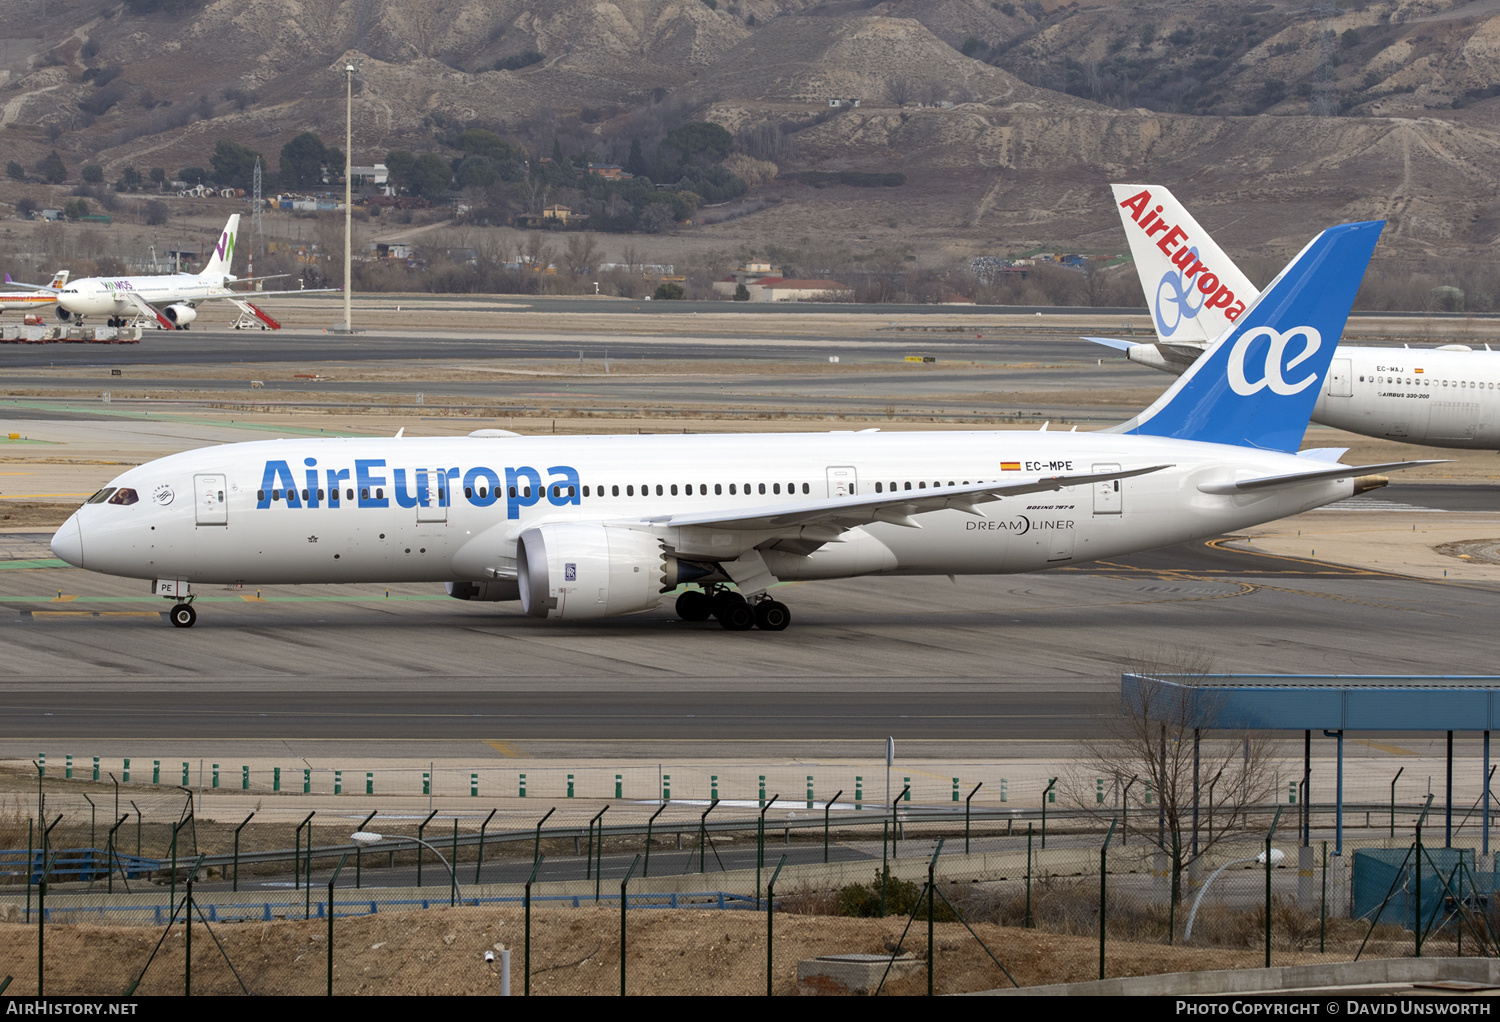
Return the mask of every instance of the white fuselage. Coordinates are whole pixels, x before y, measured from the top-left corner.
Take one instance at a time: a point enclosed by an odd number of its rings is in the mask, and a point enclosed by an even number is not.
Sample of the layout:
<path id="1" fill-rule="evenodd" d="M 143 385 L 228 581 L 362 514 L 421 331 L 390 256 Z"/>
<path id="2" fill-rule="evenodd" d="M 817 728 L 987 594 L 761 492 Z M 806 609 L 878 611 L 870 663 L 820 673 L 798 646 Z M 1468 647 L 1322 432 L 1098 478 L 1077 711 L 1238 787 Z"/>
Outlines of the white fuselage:
<path id="1" fill-rule="evenodd" d="M 179 303 L 193 303 L 210 298 L 223 297 L 232 293 L 225 285 L 225 278 L 184 273 L 180 274 L 111 278 L 83 278 L 66 285 L 56 297 L 58 305 L 75 316 L 126 314 L 137 308 L 126 295 L 131 292 L 149 304 L 158 307 Z"/>
<path id="2" fill-rule="evenodd" d="M 523 530 L 558 522 L 604 523 L 653 534 L 673 556 L 720 564 L 758 548 L 779 580 L 890 574 L 983 574 L 1025 572 L 1191 540 L 1294 514 L 1351 495 L 1353 476 L 1228 496 L 1204 493 L 1198 485 L 1308 470 L 1308 458 L 1190 441 L 1096 433 L 996 432 L 765 435 L 294 439 L 226 445 L 178 454 L 131 469 L 112 481 L 110 489 L 131 491 L 133 503 L 86 503 L 60 531 L 53 548 L 84 568 L 127 577 L 255 584 L 481 580 L 515 556 Z M 671 524 L 671 515 L 736 514 L 840 496 L 992 481 L 1015 477 L 1152 467 L 1170 466 L 1135 478 L 1013 497 L 979 505 L 980 515 L 949 509 L 916 515 L 920 528 L 877 522 L 813 541 L 800 529 L 747 531 Z"/>
<path id="3" fill-rule="evenodd" d="M 1322 424 L 1366 435 L 1440 447 L 1500 450 L 1500 352 L 1349 346 L 1339 346 L 1311 418 Z"/>

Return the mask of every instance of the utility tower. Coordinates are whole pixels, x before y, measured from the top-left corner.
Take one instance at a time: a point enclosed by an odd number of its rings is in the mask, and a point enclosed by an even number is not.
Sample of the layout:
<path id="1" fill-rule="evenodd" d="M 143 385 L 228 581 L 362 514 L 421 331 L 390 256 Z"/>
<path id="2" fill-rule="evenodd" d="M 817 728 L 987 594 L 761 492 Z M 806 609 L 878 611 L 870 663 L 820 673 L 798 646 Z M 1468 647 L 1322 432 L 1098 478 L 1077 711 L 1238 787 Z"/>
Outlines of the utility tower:
<path id="1" fill-rule="evenodd" d="M 1331 20 L 1343 12 L 1343 8 L 1330 4 L 1318 4 L 1307 9 L 1316 18 L 1315 40 L 1318 51 L 1318 62 L 1313 75 L 1313 88 L 1309 103 L 1309 112 L 1315 116 L 1333 116 L 1337 111 L 1336 77 L 1334 69 L 1334 58 L 1338 40 Z"/>
<path id="2" fill-rule="evenodd" d="M 263 205 L 262 182 L 262 165 L 258 156 L 254 165 L 253 180 L 252 236 L 248 260 L 248 271 L 247 276 L 254 278 L 253 259 L 254 251 L 263 245 L 263 224 L 262 215 Z"/>

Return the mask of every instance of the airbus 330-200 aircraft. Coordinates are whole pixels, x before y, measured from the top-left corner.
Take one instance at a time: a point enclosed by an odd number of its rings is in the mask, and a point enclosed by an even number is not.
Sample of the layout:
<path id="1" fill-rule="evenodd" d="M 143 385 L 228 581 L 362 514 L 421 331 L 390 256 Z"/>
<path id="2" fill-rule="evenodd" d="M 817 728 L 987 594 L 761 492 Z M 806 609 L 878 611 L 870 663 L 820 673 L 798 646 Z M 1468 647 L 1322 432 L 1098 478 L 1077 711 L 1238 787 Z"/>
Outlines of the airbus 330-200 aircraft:
<path id="1" fill-rule="evenodd" d="M 89 315 L 107 316 L 109 326 L 123 326 L 132 319 L 139 319 L 166 329 L 187 329 L 197 316 L 196 305 L 209 300 L 227 300 L 258 322 L 263 329 L 280 329 L 279 323 L 249 301 L 250 297 L 260 298 L 280 294 L 303 294 L 307 291 L 265 291 L 252 293 L 232 291 L 227 284 L 238 279 L 231 273 L 235 241 L 240 215 L 234 214 L 229 217 L 212 254 L 201 272 L 115 278 L 90 277 L 77 279 L 55 291 L 58 319 L 80 322 Z"/>
<path id="2" fill-rule="evenodd" d="M 1475 351 L 1461 344 L 1425 349 L 1338 345 L 1325 386 L 1312 410 L 1312 421 L 1363 435 L 1447 448 L 1500 449 L 1500 352 Z M 1154 344 L 1093 337 L 1087 339 L 1125 352 L 1130 360 L 1172 373 L 1182 373 L 1225 331 L 1231 328 L 1259 292 L 1168 189 L 1160 186 L 1116 184 L 1112 188 L 1159 339 Z"/>
<path id="3" fill-rule="evenodd" d="M 442 582 L 457 599 L 518 602 L 527 615 L 568 621 L 647 611 L 685 584 L 697 584 L 675 598 L 678 615 L 695 621 L 715 616 L 726 629 L 784 629 L 791 612 L 767 592 L 778 581 L 897 575 L 1014 573 L 1127 553 L 1231 531 L 1316 507 L 1386 483 L 1377 472 L 1429 462 L 1352 466 L 1338 464 L 1341 449 L 1297 453 L 1312 405 L 1341 329 L 1383 224 L 1370 222 L 1334 227 L 1315 238 L 1219 343 L 1146 410 L 1122 425 L 1094 433 L 1021 432 L 883 433 L 527 437 L 487 430 L 459 438 L 302 438 L 217 446 L 170 456 L 124 472 L 87 501 L 55 534 L 51 549 L 69 564 L 104 573 L 152 580 L 153 592 L 177 601 L 169 616 L 181 628 L 195 623 L 190 583 Z"/>

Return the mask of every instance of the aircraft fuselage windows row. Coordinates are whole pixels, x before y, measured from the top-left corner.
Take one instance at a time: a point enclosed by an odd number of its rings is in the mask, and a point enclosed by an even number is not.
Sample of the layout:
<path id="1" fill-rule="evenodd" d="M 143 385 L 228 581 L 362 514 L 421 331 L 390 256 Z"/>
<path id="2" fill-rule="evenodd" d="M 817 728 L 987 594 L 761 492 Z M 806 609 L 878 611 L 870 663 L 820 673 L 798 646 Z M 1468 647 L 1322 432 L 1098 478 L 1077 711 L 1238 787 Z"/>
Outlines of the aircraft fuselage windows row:
<path id="1" fill-rule="evenodd" d="M 582 497 L 689 496 L 709 496 L 710 483 L 666 484 L 582 485 Z M 712 495 L 719 496 L 799 495 L 811 495 L 811 483 L 712 483 Z M 960 485 L 957 480 L 913 481 L 874 482 L 874 492 L 879 493 L 918 490 Z M 123 501 L 115 491 L 100 491 L 89 502 L 99 502 L 113 495 L 112 503 L 134 503 L 135 491 L 120 491 L 130 495 Z M 507 487 L 508 498 L 531 499 L 533 487 L 529 486 Z M 550 488 L 552 498 L 576 497 L 576 487 L 555 485 Z M 324 501 L 326 492 L 321 488 L 314 491 L 303 488 L 300 492 L 301 501 Z M 299 491 L 274 489 L 268 491 L 272 502 L 298 497 Z M 489 487 L 464 487 L 464 498 L 488 498 Z M 334 489 L 327 493 L 330 506 L 340 506 L 340 490 Z M 354 488 L 344 491 L 344 500 L 352 502 L 355 498 Z M 446 502 L 447 492 L 440 488 L 435 492 L 439 502 Z M 367 488 L 360 491 L 361 500 L 370 500 L 372 491 Z M 374 499 L 384 499 L 384 488 L 374 488 Z M 257 500 L 266 501 L 267 491 L 257 490 Z M 850 494 L 856 493 L 857 487 L 851 483 Z M 962 485 L 970 485 L 970 480 L 963 480 Z"/>
<path id="2" fill-rule="evenodd" d="M 1377 375 L 1362 376 L 1358 381 L 1378 384 L 1435 387 L 1445 387 L 1482 389 L 1495 390 L 1497 385 L 1493 382 L 1435 380 L 1427 377 L 1404 377 Z"/>

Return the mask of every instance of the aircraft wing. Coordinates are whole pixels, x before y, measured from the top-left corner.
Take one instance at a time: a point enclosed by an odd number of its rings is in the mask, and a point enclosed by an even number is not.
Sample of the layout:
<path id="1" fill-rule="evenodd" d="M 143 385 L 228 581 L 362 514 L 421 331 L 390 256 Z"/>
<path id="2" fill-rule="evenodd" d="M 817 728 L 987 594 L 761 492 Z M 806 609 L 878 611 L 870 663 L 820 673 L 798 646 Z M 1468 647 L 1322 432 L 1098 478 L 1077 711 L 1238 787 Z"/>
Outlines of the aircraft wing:
<path id="1" fill-rule="evenodd" d="M 154 318 L 159 323 L 163 329 L 172 330 L 176 328 L 176 324 L 142 298 L 135 291 L 115 291 L 116 296 L 125 298 L 140 314 Z"/>
<path id="2" fill-rule="evenodd" d="M 877 521 L 919 529 L 921 525 L 911 516 L 947 508 L 983 517 L 976 505 L 1010 496 L 1059 490 L 1066 486 L 1087 485 L 1153 473 L 1172 466 L 1158 465 L 1113 472 L 1024 477 L 986 483 L 817 500 L 747 509 L 729 514 L 722 511 L 648 517 L 642 520 L 656 524 L 755 531 L 822 525 L 842 530 Z"/>
<path id="3" fill-rule="evenodd" d="M 237 299 L 245 301 L 272 296 L 316 294 L 320 293 L 341 292 L 343 288 L 318 288 L 316 289 L 300 289 L 277 291 L 227 291 L 223 293 L 205 295 L 202 299 L 194 297 L 193 301 L 220 299 Z"/>
<path id="4" fill-rule="evenodd" d="M 22 290 L 35 290 L 56 293 L 61 290 L 50 285 L 24 283 L 13 280 L 7 272 L 3 284 L 4 287 Z"/>
<path id="5" fill-rule="evenodd" d="M 1437 459 L 1373 464 L 1356 466 L 1340 466 L 1330 469 L 1270 476 L 1216 483 L 1203 483 L 1198 486 L 1199 491 L 1212 494 L 1231 495 L 1300 484 L 1305 482 L 1348 477 L 1356 477 L 1429 465 L 1445 463 L 1447 459 Z"/>

